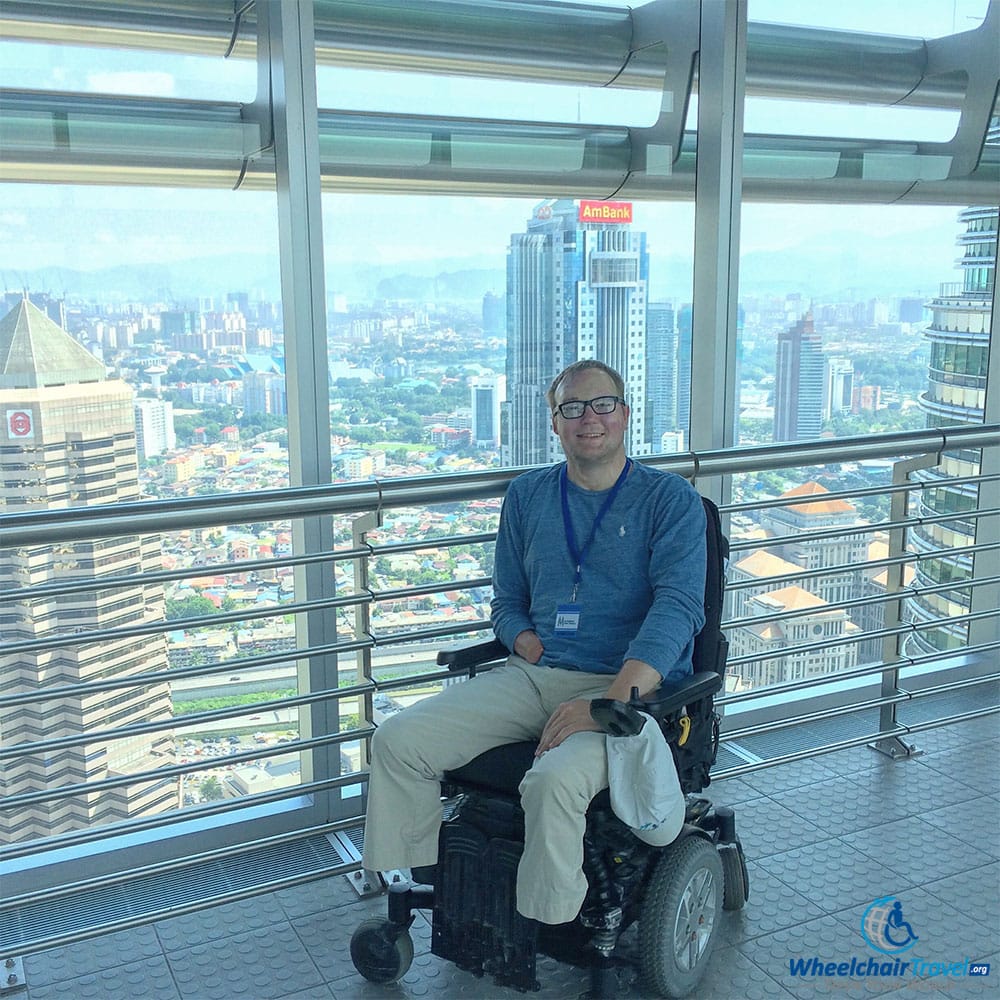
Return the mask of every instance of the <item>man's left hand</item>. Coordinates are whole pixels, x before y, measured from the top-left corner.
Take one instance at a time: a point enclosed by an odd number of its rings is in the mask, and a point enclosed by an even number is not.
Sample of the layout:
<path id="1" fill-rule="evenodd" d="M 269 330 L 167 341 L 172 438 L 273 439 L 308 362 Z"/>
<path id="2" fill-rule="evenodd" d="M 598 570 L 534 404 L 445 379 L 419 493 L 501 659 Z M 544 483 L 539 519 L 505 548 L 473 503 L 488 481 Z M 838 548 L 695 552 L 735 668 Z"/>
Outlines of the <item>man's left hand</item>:
<path id="1" fill-rule="evenodd" d="M 536 757 L 557 746 L 573 733 L 585 731 L 600 731 L 600 727 L 592 718 L 590 712 L 590 701 L 586 699 L 575 699 L 561 704 L 550 717 L 544 729 L 535 752 Z"/>

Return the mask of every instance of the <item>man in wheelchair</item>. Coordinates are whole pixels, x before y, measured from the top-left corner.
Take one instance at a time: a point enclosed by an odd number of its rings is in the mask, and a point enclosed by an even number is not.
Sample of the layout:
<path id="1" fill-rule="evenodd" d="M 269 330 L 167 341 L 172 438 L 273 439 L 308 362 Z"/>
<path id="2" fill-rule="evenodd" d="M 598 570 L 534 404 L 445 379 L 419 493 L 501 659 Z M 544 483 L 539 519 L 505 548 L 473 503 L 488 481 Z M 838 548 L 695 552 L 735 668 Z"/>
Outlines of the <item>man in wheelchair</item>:
<path id="1" fill-rule="evenodd" d="M 496 548 L 492 618 L 496 638 L 511 655 L 470 683 L 456 684 L 384 721 L 373 737 L 363 866 L 372 872 L 409 867 L 416 882 L 438 883 L 442 817 L 441 782 L 488 750 L 529 741 L 516 786 L 523 818 L 523 848 L 516 862 L 516 918 L 529 927 L 568 925 L 609 895 L 607 886 L 589 884 L 585 868 L 585 834 L 591 801 L 608 786 L 608 734 L 629 732 L 645 721 L 628 703 L 649 709 L 659 695 L 690 679 L 695 640 L 705 624 L 706 510 L 697 492 L 681 477 L 631 462 L 624 447 L 629 415 L 621 375 L 599 361 L 573 363 L 556 377 L 547 393 L 553 430 L 561 440 L 566 462 L 525 473 L 511 483 L 504 502 Z M 683 793 L 670 773 L 679 803 L 655 839 L 660 845 L 674 839 L 685 821 Z M 374 938 L 358 938 L 351 944 L 356 966 L 370 978 L 380 978 L 370 961 Z M 533 987 L 534 954 L 527 974 L 520 976 L 490 969 L 521 989 Z M 590 922 L 598 935 L 608 930 L 603 916 Z"/>

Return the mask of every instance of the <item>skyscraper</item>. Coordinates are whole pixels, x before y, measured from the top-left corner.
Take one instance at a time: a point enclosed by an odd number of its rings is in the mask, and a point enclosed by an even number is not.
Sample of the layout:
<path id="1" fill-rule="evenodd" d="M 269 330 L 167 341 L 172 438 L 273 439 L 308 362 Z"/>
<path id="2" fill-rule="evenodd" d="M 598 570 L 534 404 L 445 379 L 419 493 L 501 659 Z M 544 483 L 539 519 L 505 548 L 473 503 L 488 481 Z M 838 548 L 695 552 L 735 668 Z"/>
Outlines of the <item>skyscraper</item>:
<path id="1" fill-rule="evenodd" d="M 678 421 L 678 393 L 679 369 L 678 344 L 673 306 L 667 303 L 650 303 L 647 314 L 647 343 L 646 347 L 648 423 L 651 447 L 654 452 L 662 451 L 663 434 L 680 432 L 686 440 L 686 425 L 682 428 Z"/>
<path id="2" fill-rule="evenodd" d="M 854 384 L 854 364 L 849 358 L 832 357 L 825 362 L 822 408 L 822 417 L 827 420 L 834 415 L 850 412 L 852 407 Z"/>
<path id="3" fill-rule="evenodd" d="M 0 780 L 1 798 L 87 785 L 81 794 L 35 799 L 14 809 L 0 809 L 0 843 L 31 839 L 178 807 L 177 778 L 92 788 L 95 783 L 156 767 L 172 743 L 169 730 L 112 740 L 101 738 L 104 729 L 171 718 L 170 692 L 167 683 L 130 683 L 131 676 L 167 668 L 164 637 L 115 636 L 113 631 L 164 618 L 162 587 L 127 581 L 130 576 L 159 567 L 159 539 L 135 535 L 68 543 L 56 547 L 44 543 L 0 550 L 0 587 L 7 597 L 0 607 L 0 684 L 5 694 L 29 693 L 40 696 L 26 705 L 0 709 L 0 736 L 5 747 L 88 734 L 86 742 L 64 744 L 50 754 L 13 757 L 6 762 Z M 133 391 L 121 381 L 107 378 L 103 365 L 32 304 L 22 300 L 0 323 L 0 511 L 97 506 L 138 499 L 139 493 Z M 69 581 L 93 583 L 93 590 L 32 594 L 31 589 Z M 62 646 L 51 642 L 55 634 L 101 633 L 95 642 Z M 88 682 L 116 681 L 110 690 L 86 691 Z M 43 697 L 51 689 L 68 689 L 56 699 Z"/>
<path id="4" fill-rule="evenodd" d="M 824 376 L 824 363 L 820 336 L 814 329 L 812 313 L 807 313 L 805 317 L 790 328 L 779 333 L 777 343 L 776 372 L 774 407 L 774 442 L 818 438 L 821 429 Z"/>
<path id="5" fill-rule="evenodd" d="M 135 416 L 137 449 L 139 457 L 145 460 L 175 449 L 176 441 L 172 402 L 163 400 L 142 397 L 135 400 Z"/>
<path id="6" fill-rule="evenodd" d="M 1000 211 L 994 206 L 968 208 L 959 215 L 966 229 L 958 241 L 965 251 L 960 263 L 962 282 L 944 284 L 930 305 L 934 317 L 925 332 L 931 347 L 927 391 L 919 398 L 929 428 L 982 423 L 984 419 L 993 288 L 995 279 Z M 922 489 L 914 499 L 915 513 L 928 519 L 912 529 L 912 543 L 923 553 L 938 551 L 939 556 L 919 560 L 915 567 L 915 583 L 919 595 L 906 601 L 906 618 L 919 624 L 962 616 L 971 610 L 971 591 L 960 584 L 972 576 L 972 557 L 969 553 L 953 554 L 947 550 L 971 545 L 975 541 L 976 521 L 952 516 L 977 508 L 977 488 L 973 483 Z M 945 621 L 941 624 L 916 630 L 907 640 L 907 650 L 916 654 L 951 649 L 966 642 L 966 623 Z M 973 450 L 944 452 L 939 466 L 915 474 L 929 485 L 955 477 L 975 476 L 979 471 L 979 454 Z M 939 589 L 941 584 L 955 584 L 947 590 Z M 942 522 L 940 515 L 953 515 Z"/>
<path id="7" fill-rule="evenodd" d="M 632 204 L 558 199 L 538 203 L 524 233 L 513 234 L 509 248 L 507 290 L 508 316 L 507 379 L 508 397 L 504 423 L 503 462 L 508 465 L 546 464 L 561 456 L 558 439 L 552 432 L 544 394 L 555 374 L 571 362 L 593 358 L 605 362 L 622 373 L 631 410 L 628 449 L 632 455 L 650 454 L 646 425 L 646 319 L 649 264 L 645 233 L 631 230 Z"/>
<path id="8" fill-rule="evenodd" d="M 506 398 L 506 377 L 501 375 L 470 377 L 472 443 L 478 448 L 496 448 L 500 446 L 501 430 L 501 408 Z"/>

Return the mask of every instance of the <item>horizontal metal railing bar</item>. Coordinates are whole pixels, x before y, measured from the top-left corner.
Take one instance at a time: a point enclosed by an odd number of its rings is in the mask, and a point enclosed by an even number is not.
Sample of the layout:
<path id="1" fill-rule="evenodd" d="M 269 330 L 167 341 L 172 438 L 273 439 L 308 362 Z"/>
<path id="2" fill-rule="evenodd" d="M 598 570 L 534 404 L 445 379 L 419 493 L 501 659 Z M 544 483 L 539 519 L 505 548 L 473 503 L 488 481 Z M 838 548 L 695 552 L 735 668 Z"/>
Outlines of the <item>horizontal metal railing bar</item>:
<path id="1" fill-rule="evenodd" d="M 262 848 L 296 841 L 329 832 L 329 824 L 320 824 L 249 841 L 241 841 L 218 848 L 150 864 L 125 872 L 118 872 L 90 878 L 84 878 L 55 887 L 24 893 L 16 897 L 0 900 L 0 912 L 35 903 L 52 901 L 86 891 L 127 883 L 135 879 L 182 871 L 201 863 L 251 853 Z"/>
<path id="2" fill-rule="evenodd" d="M 348 607 L 372 602 L 371 594 L 360 593 L 344 597 L 335 597 L 314 601 L 292 602 L 254 609 L 243 609 L 187 618 L 144 623 L 139 625 L 80 632 L 57 633 L 42 639 L 5 644 L 5 651 L 11 653 L 60 648 L 70 645 L 84 645 L 165 633 L 173 631 L 187 631 L 205 628 L 212 629 L 223 625 L 317 611 Z"/>
<path id="3" fill-rule="evenodd" d="M 784 754 L 752 762 L 748 761 L 742 764 L 712 772 L 712 781 L 718 781 L 809 759 L 844 750 L 872 744 L 878 740 L 906 735 L 906 726 L 898 725 L 890 729 L 875 731 L 871 733 Z M 737 741 L 723 740 L 723 745 Z M 736 751 L 730 751 L 737 755 Z"/>
<path id="4" fill-rule="evenodd" d="M 1000 549 L 1000 543 L 989 542 L 920 552 L 908 551 L 896 556 L 890 556 L 879 559 L 871 559 L 861 563 L 836 564 L 829 566 L 812 569 L 803 568 L 800 572 L 781 574 L 765 577 L 753 577 L 743 580 L 727 579 L 726 586 L 727 593 L 753 588 L 765 584 L 769 587 L 804 579 L 818 579 L 827 576 L 834 576 L 856 570 L 865 571 L 925 561 L 934 557 L 966 555 Z"/>
<path id="5" fill-rule="evenodd" d="M 61 596 L 98 589 L 102 590 L 172 582 L 189 578 L 232 575 L 270 569 L 277 569 L 350 560 L 367 556 L 368 549 L 352 549 L 296 556 L 286 556 L 194 566 L 171 570 L 163 570 L 141 573 L 78 578 L 71 577 L 57 583 L 36 585 L 0 591 L 0 602 Z"/>
<path id="6" fill-rule="evenodd" d="M 358 642 L 313 648 L 298 648 L 257 657 L 233 659 L 197 668 L 179 668 L 98 682 L 89 682 L 11 696 L 0 696 L 0 706 L 49 700 L 70 694 L 134 687 L 158 681 L 225 673 L 234 669 L 249 671 L 258 666 L 298 659 L 321 652 L 350 652 L 374 646 L 374 642 L 362 640 Z M 845 572 L 917 561 L 921 559 L 994 550 L 1000 545 L 991 543 L 918 553 L 905 553 L 899 556 L 857 564 L 841 564 L 771 577 L 728 582 L 727 590 L 734 591 L 767 585 L 771 590 L 787 582 L 832 576 Z M 349 595 L 335 599 L 341 607 L 359 606 L 377 601 L 393 600 L 430 593 L 490 586 L 490 577 L 481 577 L 395 590 Z M 902 595 L 933 592 L 930 587 L 918 591 L 911 587 L 907 591 L 866 597 L 828 605 L 830 609 L 854 607 L 897 600 Z M 164 632 L 195 625 L 207 627 L 224 624 L 238 613 L 234 612 L 227 617 L 213 615 L 192 619 L 167 620 L 162 623 Z M 780 615 L 727 620 L 723 626 L 728 628 L 772 621 L 780 617 L 794 617 L 795 611 Z M 295 609 L 295 604 L 279 605 L 283 615 Z M 88 642 L 97 641 L 94 633 L 75 633 L 70 636 L 86 635 Z M 352 550 L 352 558 L 366 554 L 367 549 Z M 427 543 L 404 543 L 408 550 Z M 948 589 L 962 584 L 939 585 L 939 589 Z M 90 580 L 90 588 L 94 589 L 96 581 Z"/>
<path id="7" fill-rule="evenodd" d="M 941 717 L 937 719 L 923 721 L 919 723 L 909 724 L 904 727 L 908 735 L 913 735 L 939 728 L 993 715 L 1000 714 L 1000 706 L 988 706 L 983 708 Z"/>
<path id="8" fill-rule="evenodd" d="M 196 773 L 225 765 L 226 761 L 236 759 L 221 757 L 178 765 L 169 765 L 163 768 L 89 782 L 82 785 L 73 785 L 40 791 L 7 796 L 0 803 L 0 811 L 10 811 L 31 803 L 57 800 L 117 787 L 160 781 L 190 773 Z M 370 736 L 375 730 L 374 724 L 369 726 L 311 738 L 316 746 L 333 745 L 359 741 Z M 292 752 L 286 749 L 289 744 L 284 744 L 269 753 L 248 751 L 246 755 L 249 761 L 266 756 L 279 756 Z"/>
<path id="9" fill-rule="evenodd" d="M 824 637 L 813 642 L 801 643 L 771 650 L 739 655 L 730 655 L 727 660 L 727 667 L 740 667 L 750 663 L 766 660 L 779 660 L 792 656 L 862 643 L 870 639 L 909 634 L 914 630 L 910 623 L 906 622 L 894 626 L 871 632 L 861 632 L 832 637 Z"/>
<path id="10" fill-rule="evenodd" d="M 894 704 L 971 687 L 995 683 L 1000 675 L 994 673 L 989 675 L 947 682 L 914 692 L 897 686 L 895 694 L 888 695 L 833 708 L 827 708 L 777 720 L 773 720 L 728 731 L 725 735 L 728 742 L 735 742 L 748 737 L 790 728 L 795 728 L 819 720 L 880 707 L 889 704 Z"/>
<path id="11" fill-rule="evenodd" d="M 853 635 L 835 637 L 837 642 L 832 642 L 828 639 L 810 643 L 800 644 L 763 652 L 729 657 L 727 662 L 730 667 L 743 665 L 763 660 L 780 660 L 796 654 L 862 642 L 877 635 L 909 634 L 947 625 L 967 624 L 973 621 L 997 617 L 997 610 L 985 610 L 946 617 L 939 617 L 932 620 L 919 622 L 911 621 L 902 623 L 888 630 L 881 630 L 877 633 L 857 633 Z"/>
<path id="12" fill-rule="evenodd" d="M 895 530 L 905 530 L 958 520 L 995 516 L 999 511 L 995 508 L 988 508 L 980 511 L 956 512 L 926 516 L 913 515 L 899 520 L 877 522 L 873 524 L 857 524 L 818 530 L 811 530 L 801 535 L 791 534 L 779 535 L 758 539 L 739 539 L 731 542 L 731 552 L 735 552 L 758 548 L 766 549 L 781 546 L 800 539 L 817 540 L 834 539 L 846 536 L 880 534 Z"/>
<path id="13" fill-rule="evenodd" d="M 346 688 L 326 689 L 316 692 L 188 714 L 151 722 L 139 723 L 108 730 L 97 730 L 28 743 L 0 746 L 0 759 L 14 759 L 42 752 L 56 751 L 99 741 L 120 739 L 178 729 L 190 729 L 208 722 L 213 722 L 261 713 L 269 710 L 293 708 L 326 700 L 336 701 L 373 692 L 375 687 L 368 682 Z M 164 774 L 166 769 L 159 769 L 153 774 Z"/>
<path id="14" fill-rule="evenodd" d="M 398 644 L 465 634 L 469 632 L 477 632 L 491 627 L 490 621 L 482 619 L 471 619 L 465 622 L 453 623 L 449 625 L 423 629 L 419 628 L 415 629 L 411 632 L 398 632 L 375 635 L 375 648 Z"/>
<path id="15" fill-rule="evenodd" d="M 0 547 L 26 546 L 120 535 L 123 523 L 129 525 L 131 535 L 213 525 L 350 513 L 357 514 L 371 510 L 495 498 L 526 467 L 439 476 L 426 476 L 260 491 L 248 494 L 227 494 L 142 501 L 114 505 L 113 512 L 92 507 L 22 512 L 5 517 L 0 529 Z M 933 453 L 960 445 L 985 447 L 995 445 L 1000 425 L 981 425 L 838 439 L 834 442 L 799 442 L 643 458 L 642 463 L 672 471 L 690 479 L 867 458 Z"/>
<path id="16" fill-rule="evenodd" d="M 203 898 L 195 902 L 179 904 L 173 903 L 160 909 L 154 909 L 128 918 L 119 918 L 74 932 L 62 933 L 57 936 L 32 939 L 17 942 L 14 952 L 19 956 L 26 956 L 50 949 L 56 945 L 65 946 L 114 933 L 143 926 L 162 918 L 183 916 L 228 903 L 233 903 L 337 875 L 349 873 L 360 868 L 358 862 L 330 866 L 297 876 L 284 877 L 241 890 L 230 890 Z M 351 828 L 338 824 L 336 830 Z M 331 833 L 336 831 L 331 824 Z"/>
<path id="17" fill-rule="evenodd" d="M 497 531 L 492 531 L 466 535 L 454 535 L 437 537 L 414 542 L 373 543 L 369 544 L 369 555 L 378 556 L 409 553 L 431 548 L 446 547 L 458 547 L 464 545 L 490 543 L 496 541 Z"/>
<path id="18" fill-rule="evenodd" d="M 966 645 L 962 650 L 963 653 L 975 654 L 1000 649 L 1000 639 L 991 641 Z M 909 653 L 906 658 L 909 662 L 909 665 L 918 666 L 928 663 L 934 662 L 940 659 L 941 653 L 936 651 L 936 652 L 913 655 Z"/>
<path id="19" fill-rule="evenodd" d="M 847 500 L 866 497 L 904 493 L 919 493 L 925 490 L 940 488 L 943 482 L 949 489 L 955 486 L 987 484 L 1000 481 L 1000 474 L 978 474 L 964 477 L 949 477 L 943 480 L 927 481 L 912 479 L 902 483 L 888 483 L 844 490 L 834 490 L 815 495 L 802 495 L 794 497 L 776 497 L 760 498 L 753 501 L 731 503 L 720 506 L 720 513 L 741 513 L 763 509 L 797 506 L 842 499 Z"/>
<path id="20" fill-rule="evenodd" d="M 325 655 L 347 654 L 374 647 L 371 638 L 365 637 L 335 643 L 281 650 L 256 656 L 231 659 L 208 665 L 171 668 L 166 670 L 77 683 L 13 695 L 0 695 L 0 707 L 41 702 L 65 696 L 140 686 L 177 679 L 210 677 L 219 674 L 232 674 L 233 670 L 248 672 L 263 667 Z"/>
<path id="21" fill-rule="evenodd" d="M 551 82 L 602 87 L 617 85 L 640 89 L 662 87 L 662 72 L 629 58 L 636 14 L 623 6 L 509 4 L 486 9 L 473 3 L 451 5 L 441 9 L 439 0 L 373 11 L 364 3 L 319 3 L 315 12 L 315 58 L 320 65 L 362 68 L 529 82 Z M 926 41 L 918 38 L 752 21 L 747 22 L 746 85 L 748 93 L 775 97 L 958 109 L 965 90 L 951 78 L 928 78 Z M 235 20 L 233 4 L 156 4 L 154 11 L 144 2 L 105 4 L 95 11 L 77 3 L 7 0 L 0 23 L 11 38 L 252 59 L 257 55 L 256 11 L 247 3 L 243 17 Z M 521 39 L 553 39 L 551 44 L 510 45 L 511 30 Z M 410 28 L 410 9 L 425 13 L 419 32 Z M 845 77 L 844 65 L 864 67 Z M 684 7 L 675 7 L 678 26 Z"/>
<path id="22" fill-rule="evenodd" d="M 335 788 L 363 783 L 369 779 L 366 771 L 348 774 L 255 793 L 250 797 L 227 799 L 185 807 L 183 809 L 120 821 L 97 827 L 84 828 L 36 840 L 0 845 L 0 862 L 17 858 L 43 855 L 48 851 L 110 840 L 121 835 L 155 830 L 182 822 L 196 821 L 290 799 L 294 799 Z"/>
<path id="23" fill-rule="evenodd" d="M 907 701 L 909 697 L 904 693 L 900 692 L 895 694 L 870 699 L 842 706 L 820 710 L 778 720 L 769 721 L 729 731 L 726 735 L 729 741 L 736 742 L 744 738 L 801 726 L 820 720 L 854 713 Z"/>
<path id="24" fill-rule="evenodd" d="M 398 588 L 387 590 L 372 590 L 371 594 L 374 604 L 404 600 L 414 597 L 424 596 L 435 593 L 442 593 L 452 590 L 479 589 L 492 586 L 492 579 L 488 577 L 476 577 L 457 581 L 449 581 L 416 585 L 412 587 Z"/>
<path id="25" fill-rule="evenodd" d="M 968 589 L 1000 583 L 1000 576 L 972 578 L 927 586 L 906 585 L 898 590 L 860 598 L 854 598 L 833 602 L 827 602 L 822 605 L 797 608 L 772 614 L 735 619 L 726 622 L 726 628 L 742 628 L 754 625 L 785 621 L 791 619 L 840 610 L 845 610 L 935 593 Z M 758 596 L 766 597 L 767 592 Z"/>
<path id="26" fill-rule="evenodd" d="M 919 700 L 930 696 L 971 687 L 987 684 L 994 684 L 1000 681 L 1000 670 L 989 674 L 972 677 L 962 678 L 942 684 L 913 690 L 908 688 L 904 689 L 912 700 Z"/>
<path id="27" fill-rule="evenodd" d="M 819 541 L 835 539 L 847 536 L 858 536 L 884 534 L 892 530 L 907 530 L 919 526 L 920 522 L 917 517 L 909 517 L 898 520 L 865 524 L 861 523 L 836 528 L 813 530 L 799 534 L 776 535 L 764 538 L 742 539 L 732 540 L 730 544 L 731 560 L 732 554 L 750 550 L 775 548 L 806 539 L 810 541 Z"/>
<path id="28" fill-rule="evenodd" d="M 901 661 L 869 663 L 828 674 L 822 674 L 744 691 L 721 694 L 714 700 L 717 705 L 725 707 L 832 685 L 842 681 L 850 681 L 894 672 L 903 667 L 912 665 L 907 657 Z M 910 629 L 887 630 L 886 635 L 893 635 Z"/>
<path id="29" fill-rule="evenodd" d="M 469 535 L 454 535 L 420 541 L 370 545 L 363 547 L 312 554 L 226 562 L 201 566 L 134 574 L 69 579 L 58 583 L 0 590 L 0 602 L 63 596 L 75 593 L 171 582 L 191 578 L 245 574 L 262 570 L 292 568 L 300 566 L 351 561 L 376 555 L 387 555 L 419 551 L 430 548 L 447 548 L 495 541 L 496 531 Z"/>

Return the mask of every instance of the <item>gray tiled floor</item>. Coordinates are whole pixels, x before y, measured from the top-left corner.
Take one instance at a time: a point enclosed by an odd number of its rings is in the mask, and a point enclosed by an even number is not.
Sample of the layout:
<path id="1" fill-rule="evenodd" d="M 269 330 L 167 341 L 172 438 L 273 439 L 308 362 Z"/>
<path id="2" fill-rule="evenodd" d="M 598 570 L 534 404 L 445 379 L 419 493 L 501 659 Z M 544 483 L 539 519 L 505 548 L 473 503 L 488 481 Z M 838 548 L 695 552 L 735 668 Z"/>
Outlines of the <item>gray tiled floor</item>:
<path id="1" fill-rule="evenodd" d="M 750 864 L 751 898 L 742 912 L 725 914 L 712 965 L 696 996 L 707 1000 L 749 1000 L 766 997 L 825 998 L 1000 997 L 1000 722 L 995 716 L 919 735 L 914 741 L 925 751 L 921 757 L 893 762 L 863 747 L 714 784 L 710 790 L 716 801 L 733 803 Z M 377 987 L 360 978 L 349 960 L 349 935 L 365 916 L 384 914 L 384 898 L 359 900 L 341 876 L 31 956 L 23 960 L 29 988 L 10 995 L 28 1000 L 139 1000 L 268 1000 L 354 1000 L 431 997 L 513 998 L 521 995 L 458 971 L 430 954 L 430 927 L 420 914 L 413 929 L 417 959 L 398 987 Z M 920 942 L 903 956 L 929 963 L 990 962 L 990 976 L 983 978 L 940 974 L 928 963 L 903 976 L 793 976 L 789 965 L 799 959 L 834 963 L 889 959 L 870 948 L 860 934 L 861 917 L 875 899 L 896 896 Z M 541 998 L 575 998 L 587 988 L 587 975 L 545 959 L 540 964 Z M 649 996 L 639 986 L 629 994 L 634 998 Z"/>

